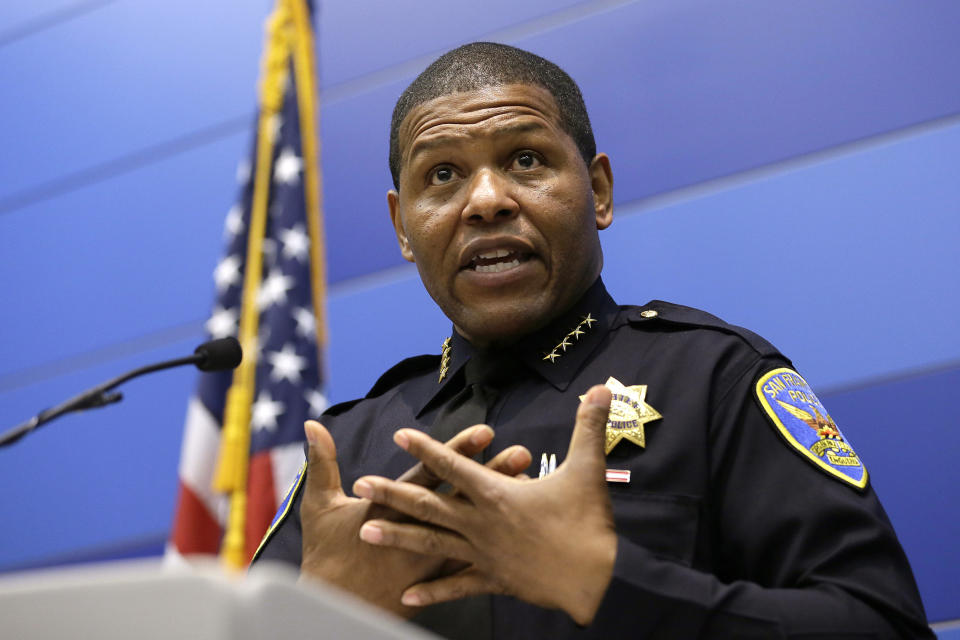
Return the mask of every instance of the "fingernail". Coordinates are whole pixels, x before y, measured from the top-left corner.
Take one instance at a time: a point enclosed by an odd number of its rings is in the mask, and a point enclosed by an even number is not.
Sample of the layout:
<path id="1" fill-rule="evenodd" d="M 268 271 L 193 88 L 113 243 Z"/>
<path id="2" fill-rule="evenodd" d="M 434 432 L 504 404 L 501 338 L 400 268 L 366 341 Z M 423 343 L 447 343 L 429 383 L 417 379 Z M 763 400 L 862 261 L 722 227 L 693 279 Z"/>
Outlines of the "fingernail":
<path id="1" fill-rule="evenodd" d="M 405 450 L 409 448 L 409 439 L 403 430 L 396 432 L 394 436 L 394 440 L 396 444 Z"/>
<path id="2" fill-rule="evenodd" d="M 359 480 L 355 482 L 353 489 L 354 494 L 362 498 L 372 499 L 373 495 L 373 486 L 368 482 L 363 480 Z"/>
<path id="3" fill-rule="evenodd" d="M 401 601 L 403 605 L 410 606 L 421 606 L 421 597 L 415 592 L 405 592 L 402 596 Z"/>
<path id="4" fill-rule="evenodd" d="M 316 444 L 317 440 L 317 436 L 315 431 L 316 427 L 309 421 L 304 423 L 304 430 L 307 441 L 312 445 Z"/>
<path id="5" fill-rule="evenodd" d="M 383 532 L 381 528 L 371 523 L 365 523 L 360 530 L 360 538 L 364 541 L 373 544 L 379 544 L 383 538 Z"/>
<path id="6" fill-rule="evenodd" d="M 475 429 L 470 438 L 471 443 L 476 446 L 481 446 L 487 443 L 492 439 L 493 431 L 489 426 L 481 426 L 481 428 Z"/>
<path id="7" fill-rule="evenodd" d="M 603 397 L 605 394 L 605 387 L 599 386 L 592 387 L 588 392 L 586 400 L 588 404 L 596 406 L 608 406 L 608 402 Z"/>

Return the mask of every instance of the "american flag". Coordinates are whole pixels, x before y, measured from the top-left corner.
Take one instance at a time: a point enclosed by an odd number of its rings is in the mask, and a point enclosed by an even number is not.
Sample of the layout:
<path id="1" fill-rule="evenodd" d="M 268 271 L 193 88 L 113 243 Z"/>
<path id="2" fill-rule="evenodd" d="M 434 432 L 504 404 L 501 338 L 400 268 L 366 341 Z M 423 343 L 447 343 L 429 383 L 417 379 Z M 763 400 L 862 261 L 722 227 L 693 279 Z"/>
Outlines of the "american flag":
<path id="1" fill-rule="evenodd" d="M 323 299 L 323 267 L 318 178 L 308 155 L 317 148 L 302 136 L 314 134 L 315 113 L 308 114 L 307 131 L 301 131 L 302 91 L 315 96 L 313 64 L 299 79 L 310 78 L 309 86 L 298 86 L 295 49 L 290 46 L 277 82 L 283 103 L 267 121 L 257 116 L 261 127 L 271 127 L 273 140 L 265 230 L 262 241 L 262 276 L 253 301 L 259 317 L 254 390 L 250 410 L 250 442 L 244 544 L 247 562 L 252 556 L 303 461 L 303 420 L 319 417 L 327 405 L 322 389 Z M 189 402 L 179 470 L 179 495 L 167 556 L 168 562 L 190 554 L 218 554 L 227 522 L 229 498 L 212 490 L 221 443 L 226 397 L 234 372 L 201 373 L 195 394 Z M 249 157 L 238 166 L 239 198 L 227 215 L 224 232 L 227 252 L 214 271 L 216 302 L 205 328 L 211 339 L 237 335 L 241 315 L 257 166 L 257 140 Z M 272 21 L 292 19 L 278 9 Z M 312 205 L 308 183 L 314 179 Z M 308 4 L 302 4 L 307 16 L 313 15 Z M 250 357 L 248 345 L 243 358 Z"/>

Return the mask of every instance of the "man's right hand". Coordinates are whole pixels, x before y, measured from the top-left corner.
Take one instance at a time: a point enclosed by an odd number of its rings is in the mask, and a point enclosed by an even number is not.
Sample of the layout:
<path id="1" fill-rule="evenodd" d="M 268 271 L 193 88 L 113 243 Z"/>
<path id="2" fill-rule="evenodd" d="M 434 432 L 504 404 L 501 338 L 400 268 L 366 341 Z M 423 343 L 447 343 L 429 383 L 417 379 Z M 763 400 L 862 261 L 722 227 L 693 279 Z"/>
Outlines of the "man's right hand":
<path id="1" fill-rule="evenodd" d="M 434 575 L 444 563 L 444 559 L 392 548 L 373 546 L 361 541 L 358 534 L 361 524 L 372 518 L 403 520 L 406 516 L 372 503 L 366 499 L 348 497 L 342 489 L 334 442 L 328 431 L 319 422 L 307 421 L 304 425 L 308 443 L 308 467 L 300 513 L 303 545 L 301 577 L 318 578 L 351 592 L 369 602 L 403 617 L 411 617 L 418 610 L 400 604 L 400 596 L 406 588 Z M 487 426 L 477 425 L 464 430 L 445 444 L 465 456 L 476 455 L 490 444 L 494 432 Z M 512 476 L 522 473 L 530 465 L 531 457 L 525 447 L 513 446 L 504 450 L 486 465 L 494 470 Z M 401 476 L 400 480 L 434 488 L 442 482 L 427 469 L 419 464 Z"/>

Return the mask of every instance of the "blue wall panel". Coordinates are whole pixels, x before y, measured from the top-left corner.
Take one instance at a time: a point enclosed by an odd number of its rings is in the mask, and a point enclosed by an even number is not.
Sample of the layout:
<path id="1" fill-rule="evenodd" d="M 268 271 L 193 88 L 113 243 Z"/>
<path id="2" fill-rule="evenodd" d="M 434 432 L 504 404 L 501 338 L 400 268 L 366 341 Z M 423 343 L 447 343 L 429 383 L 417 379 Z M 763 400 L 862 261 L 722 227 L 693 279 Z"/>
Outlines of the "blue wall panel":
<path id="1" fill-rule="evenodd" d="M 4 255 L 0 291 L 7 310 L 3 315 L 3 331 L 19 338 L 0 342 L 0 375 L 202 318 L 211 303 L 214 289 L 211 275 L 221 253 L 221 229 L 235 189 L 232 167 L 246 147 L 246 136 L 235 136 L 126 175 L 123 179 L 98 183 L 65 196 L 0 216 L 0 255 Z"/>
<path id="2" fill-rule="evenodd" d="M 872 476 L 871 481 L 879 494 L 910 560 L 930 619 L 942 620 L 960 617 L 960 580 L 956 571 L 960 565 L 960 522 L 957 512 L 960 471 L 955 461 L 960 442 L 957 430 L 960 425 L 956 410 L 956 395 L 960 385 L 960 367 L 951 370 L 872 385 L 868 387 L 826 395 L 821 399 L 855 447 Z"/>
<path id="3" fill-rule="evenodd" d="M 319 21 L 319 60 L 323 87 L 338 85 L 361 76 L 381 71 L 397 63 L 430 54 L 437 55 L 466 41 L 481 39 L 490 34 L 579 5 L 587 10 L 592 3 L 579 0 L 531 0 L 521 3 L 505 0 L 487 0 L 481 3 L 462 2 L 455 5 L 430 5 L 417 0 L 365 0 L 361 2 L 321 2 Z"/>
<path id="4" fill-rule="evenodd" d="M 5 489 L 2 504 L 4 526 L 0 528 L 0 569 L 40 563 L 50 556 L 62 556 L 79 549 L 128 544 L 131 540 L 154 539 L 169 529 L 177 484 L 177 469 L 186 402 L 196 376 L 194 369 L 176 369 L 131 382 L 123 387 L 125 399 L 116 405 L 67 416 L 39 428 L 10 448 L 0 449 L 0 483 Z M 1 394 L 3 429 L 100 381 L 147 363 L 189 354 L 202 337 L 200 330 L 192 337 L 54 379 L 45 383 Z"/>
<path id="5" fill-rule="evenodd" d="M 960 337 L 956 330 L 960 296 L 955 277 L 960 271 L 960 182 L 956 178 L 954 158 L 960 157 L 960 124 L 712 192 L 696 198 L 632 214 L 629 206 L 620 208 L 621 218 L 600 235 L 607 253 L 606 280 L 621 299 L 639 301 L 658 298 L 707 309 L 729 321 L 759 331 L 786 353 L 817 387 L 834 387 L 891 373 L 960 361 Z"/>
<path id="6" fill-rule="evenodd" d="M 146 2 L 117 2 L 99 10 L 0 48 L 0 85 L 7 96 L 0 110 L 4 123 L 4 153 L 0 155 L 0 198 L 145 147 L 254 111 L 264 3 L 200 2 L 150 0 Z"/>

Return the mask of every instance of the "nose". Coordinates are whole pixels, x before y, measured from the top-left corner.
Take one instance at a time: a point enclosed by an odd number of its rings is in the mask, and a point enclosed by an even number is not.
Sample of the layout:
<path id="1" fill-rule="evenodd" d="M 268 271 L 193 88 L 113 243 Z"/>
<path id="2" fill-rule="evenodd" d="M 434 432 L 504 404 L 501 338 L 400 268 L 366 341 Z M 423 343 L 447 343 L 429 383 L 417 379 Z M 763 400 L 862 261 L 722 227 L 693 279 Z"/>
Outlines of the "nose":
<path id="1" fill-rule="evenodd" d="M 495 171 L 484 169 L 474 175 L 469 186 L 468 199 L 462 213 L 463 221 L 470 223 L 491 222 L 508 220 L 516 216 L 519 210 L 519 205 L 512 194 L 509 181 Z"/>

